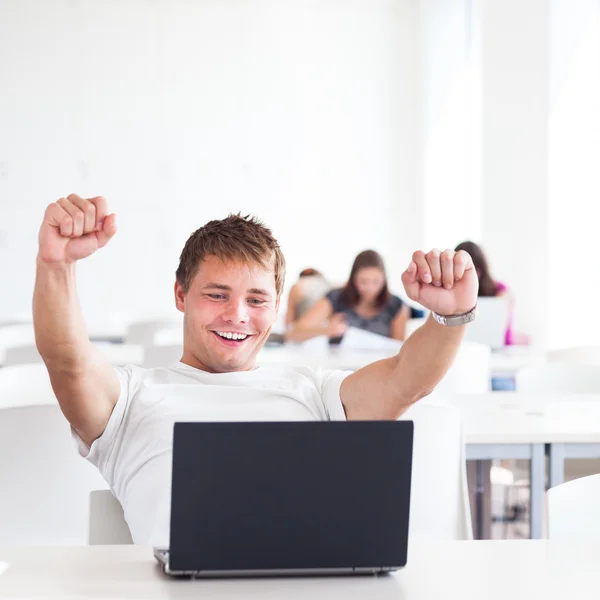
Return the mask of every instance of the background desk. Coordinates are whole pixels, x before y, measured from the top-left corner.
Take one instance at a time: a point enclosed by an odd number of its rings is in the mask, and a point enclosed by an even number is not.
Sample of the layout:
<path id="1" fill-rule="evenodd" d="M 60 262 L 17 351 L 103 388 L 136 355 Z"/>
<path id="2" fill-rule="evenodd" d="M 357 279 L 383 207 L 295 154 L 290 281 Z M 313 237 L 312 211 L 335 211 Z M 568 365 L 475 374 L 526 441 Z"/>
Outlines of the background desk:
<path id="1" fill-rule="evenodd" d="M 549 454 L 549 487 L 556 485 L 564 480 L 564 458 L 600 458 L 600 394 L 546 395 L 491 392 L 484 394 L 468 394 L 457 396 L 442 396 L 438 398 L 456 406 L 461 410 L 467 448 L 467 460 L 526 459 L 531 461 L 531 537 L 538 538 L 543 534 L 544 498 L 546 486 L 545 453 Z"/>

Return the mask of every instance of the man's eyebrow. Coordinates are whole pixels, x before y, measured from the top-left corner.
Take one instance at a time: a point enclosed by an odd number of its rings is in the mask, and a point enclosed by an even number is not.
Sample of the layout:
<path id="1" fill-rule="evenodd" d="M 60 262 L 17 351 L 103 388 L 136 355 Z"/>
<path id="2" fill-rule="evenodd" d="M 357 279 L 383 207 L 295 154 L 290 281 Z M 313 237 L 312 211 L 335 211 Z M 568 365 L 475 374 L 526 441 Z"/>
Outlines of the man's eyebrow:
<path id="1" fill-rule="evenodd" d="M 218 289 L 226 291 L 231 291 L 231 287 L 224 284 L 213 282 L 209 282 L 204 285 L 202 289 Z M 248 293 L 259 295 L 268 296 L 272 295 L 266 290 L 259 288 L 249 288 Z"/>
<path id="2" fill-rule="evenodd" d="M 259 295 L 270 296 L 270 293 L 266 290 L 258 288 L 252 288 L 247 291 L 250 293 Z"/>
<path id="3" fill-rule="evenodd" d="M 203 289 L 217 289 L 230 291 L 231 289 L 230 287 L 224 284 L 222 284 L 214 282 L 209 282 L 203 286 Z"/>

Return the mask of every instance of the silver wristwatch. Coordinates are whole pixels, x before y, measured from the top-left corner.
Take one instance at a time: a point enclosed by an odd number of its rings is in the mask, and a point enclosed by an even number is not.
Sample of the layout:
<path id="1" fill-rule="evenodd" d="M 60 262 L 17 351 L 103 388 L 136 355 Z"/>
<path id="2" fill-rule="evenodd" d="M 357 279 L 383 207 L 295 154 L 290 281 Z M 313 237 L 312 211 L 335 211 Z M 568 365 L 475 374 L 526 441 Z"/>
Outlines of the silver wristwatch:
<path id="1" fill-rule="evenodd" d="M 457 326 L 466 324 L 471 322 L 476 319 L 476 314 L 477 304 L 471 310 L 465 313 L 456 315 L 444 316 L 438 314 L 432 311 L 431 313 L 435 321 L 442 325 L 447 326 Z"/>

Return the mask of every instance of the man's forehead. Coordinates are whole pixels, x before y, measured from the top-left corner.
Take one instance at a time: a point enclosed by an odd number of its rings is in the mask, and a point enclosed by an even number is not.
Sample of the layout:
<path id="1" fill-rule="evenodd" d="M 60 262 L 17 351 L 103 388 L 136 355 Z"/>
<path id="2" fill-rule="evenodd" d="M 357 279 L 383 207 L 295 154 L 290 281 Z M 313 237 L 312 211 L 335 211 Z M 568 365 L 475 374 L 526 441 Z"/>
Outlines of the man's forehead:
<path id="1" fill-rule="evenodd" d="M 240 280 L 249 282 L 253 280 L 262 281 L 261 288 L 268 284 L 275 288 L 275 280 L 274 269 L 265 267 L 257 263 L 252 263 L 239 259 L 227 259 L 223 260 L 215 256 L 210 256 L 200 262 L 194 279 L 204 282 L 212 281 L 220 283 L 227 283 L 227 281 Z"/>

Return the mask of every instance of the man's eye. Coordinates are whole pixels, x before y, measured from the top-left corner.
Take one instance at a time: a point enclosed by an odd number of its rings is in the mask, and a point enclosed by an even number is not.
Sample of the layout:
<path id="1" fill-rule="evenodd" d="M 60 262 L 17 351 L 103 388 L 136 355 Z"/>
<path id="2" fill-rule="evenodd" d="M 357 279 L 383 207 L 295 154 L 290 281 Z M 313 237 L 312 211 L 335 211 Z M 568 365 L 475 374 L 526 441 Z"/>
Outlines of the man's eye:
<path id="1" fill-rule="evenodd" d="M 265 301 L 260 299 L 249 299 L 249 303 L 257 305 L 260 305 L 265 303 Z"/>
<path id="2" fill-rule="evenodd" d="M 224 295 L 220 294 L 208 294 L 208 296 L 214 299 L 224 299 L 225 297 Z"/>

